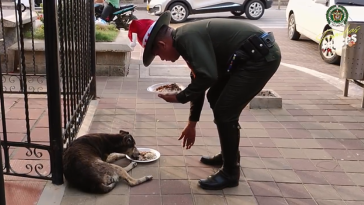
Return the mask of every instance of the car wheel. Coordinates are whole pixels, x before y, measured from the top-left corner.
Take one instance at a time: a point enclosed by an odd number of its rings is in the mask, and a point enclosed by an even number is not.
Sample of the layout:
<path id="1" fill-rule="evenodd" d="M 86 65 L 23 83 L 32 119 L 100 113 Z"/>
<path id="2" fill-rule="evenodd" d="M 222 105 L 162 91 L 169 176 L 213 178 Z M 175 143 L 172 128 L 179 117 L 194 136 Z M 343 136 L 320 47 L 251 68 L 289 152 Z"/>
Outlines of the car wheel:
<path id="1" fill-rule="evenodd" d="M 340 62 L 341 57 L 336 54 L 336 49 L 334 46 L 334 36 L 332 31 L 326 31 L 323 35 L 322 40 L 321 40 L 319 45 L 320 49 L 320 53 L 321 57 L 326 63 L 333 64 L 339 64 Z"/>
<path id="2" fill-rule="evenodd" d="M 175 3 L 170 6 L 169 9 L 171 13 L 171 22 L 174 23 L 181 23 L 185 21 L 186 21 L 187 18 L 189 14 L 188 15 L 188 10 L 186 5 L 182 3 L 178 2 L 179 3 Z"/>
<path id="3" fill-rule="evenodd" d="M 288 35 L 290 40 L 297 40 L 299 39 L 301 35 L 296 29 L 296 25 L 295 18 L 294 14 L 291 14 L 289 18 L 288 29 Z"/>
<path id="4" fill-rule="evenodd" d="M 231 11 L 231 13 L 235 16 L 240 16 L 244 14 L 244 12 L 242 11 Z"/>
<path id="5" fill-rule="evenodd" d="M 245 13 L 248 19 L 252 20 L 256 20 L 261 18 L 263 16 L 264 12 L 264 4 L 259 0 L 251 0 L 247 5 L 245 9 Z"/>

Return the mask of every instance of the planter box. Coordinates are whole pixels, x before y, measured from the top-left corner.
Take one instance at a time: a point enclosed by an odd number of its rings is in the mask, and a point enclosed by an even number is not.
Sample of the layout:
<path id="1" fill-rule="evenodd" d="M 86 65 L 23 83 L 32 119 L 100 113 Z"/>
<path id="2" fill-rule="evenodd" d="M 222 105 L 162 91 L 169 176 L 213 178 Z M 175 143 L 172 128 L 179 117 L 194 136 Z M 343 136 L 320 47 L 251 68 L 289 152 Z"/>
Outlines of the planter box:
<path id="1" fill-rule="evenodd" d="M 127 76 L 130 64 L 131 54 L 132 49 L 129 44 L 131 44 L 127 36 L 126 32 L 120 32 L 119 36 L 116 38 L 115 42 L 96 42 L 95 48 L 96 52 L 96 76 Z M 45 46 L 43 40 L 34 40 L 34 51 L 33 49 L 32 42 L 29 38 L 24 41 L 24 52 L 26 68 L 26 72 L 29 74 L 46 74 L 45 57 L 45 52 L 44 54 Z M 10 69 L 15 70 L 19 68 L 19 55 L 18 44 L 16 43 L 9 48 L 8 53 L 9 53 L 8 66 Z M 77 55 L 77 51 L 74 55 L 72 50 L 70 56 Z M 34 64 L 33 61 L 33 55 L 34 57 Z"/>
<path id="2" fill-rule="evenodd" d="M 282 99 L 277 93 L 272 90 L 266 89 L 267 90 L 263 90 L 250 101 L 249 108 L 252 109 L 265 109 L 278 108 L 282 108 Z"/>

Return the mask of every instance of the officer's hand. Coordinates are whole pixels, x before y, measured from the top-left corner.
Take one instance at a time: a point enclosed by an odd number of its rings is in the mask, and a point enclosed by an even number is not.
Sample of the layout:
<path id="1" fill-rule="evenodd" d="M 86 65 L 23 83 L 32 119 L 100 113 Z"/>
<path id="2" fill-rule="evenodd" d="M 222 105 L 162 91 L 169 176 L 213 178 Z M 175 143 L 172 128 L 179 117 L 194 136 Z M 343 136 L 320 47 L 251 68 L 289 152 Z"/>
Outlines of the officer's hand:
<path id="1" fill-rule="evenodd" d="M 187 125 L 182 132 L 182 133 L 179 139 L 178 140 L 184 139 L 183 140 L 183 148 L 189 149 L 194 145 L 196 134 L 196 130 L 195 126 Z"/>
<path id="2" fill-rule="evenodd" d="M 167 102 L 172 103 L 179 103 L 179 102 L 176 97 L 176 94 L 171 95 L 165 94 L 166 95 L 160 94 L 157 96 L 163 99 Z"/>

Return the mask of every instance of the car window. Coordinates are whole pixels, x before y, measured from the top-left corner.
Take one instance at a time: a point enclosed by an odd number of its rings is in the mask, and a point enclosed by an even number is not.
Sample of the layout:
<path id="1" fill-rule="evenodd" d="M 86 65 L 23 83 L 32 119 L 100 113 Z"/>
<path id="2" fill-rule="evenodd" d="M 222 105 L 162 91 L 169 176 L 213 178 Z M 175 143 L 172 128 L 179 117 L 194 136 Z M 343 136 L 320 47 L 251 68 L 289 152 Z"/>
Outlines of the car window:
<path id="1" fill-rule="evenodd" d="M 354 6 L 364 6 L 364 1 L 362 0 L 335 0 L 335 4 L 339 5 Z"/>

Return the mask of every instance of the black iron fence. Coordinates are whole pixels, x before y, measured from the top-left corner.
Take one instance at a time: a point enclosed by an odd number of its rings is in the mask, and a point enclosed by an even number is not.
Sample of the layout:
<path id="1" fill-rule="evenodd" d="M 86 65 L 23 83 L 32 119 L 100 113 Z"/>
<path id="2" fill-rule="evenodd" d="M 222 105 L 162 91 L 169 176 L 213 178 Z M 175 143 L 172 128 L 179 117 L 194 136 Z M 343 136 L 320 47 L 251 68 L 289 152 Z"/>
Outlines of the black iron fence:
<path id="1" fill-rule="evenodd" d="M 54 0 L 44 1 L 42 14 L 38 14 L 33 11 L 34 6 L 25 9 L 20 6 L 20 0 L 13 1 L 15 9 L 3 8 L 3 0 L 0 4 L 1 19 L 0 26 L 0 103 L 1 107 L 0 140 L 0 161 L 4 171 L 0 171 L 0 205 L 5 204 L 4 185 L 3 174 L 17 176 L 45 179 L 51 179 L 54 184 L 63 184 L 62 154 L 64 149 L 75 138 L 85 116 L 90 100 L 96 97 L 95 58 L 95 30 L 93 1 L 82 0 L 78 1 L 64 0 Z M 43 119 L 47 119 L 48 135 L 47 139 L 41 141 L 31 134 L 41 124 Z M 18 167 L 20 162 L 13 160 L 13 156 L 20 154 L 25 155 L 21 165 L 21 171 L 17 171 L 14 167 Z M 38 106 L 37 111 L 41 113 L 36 118 L 32 114 L 34 104 Z M 21 118 L 15 116 L 12 109 L 21 110 Z M 44 39 L 38 39 L 43 34 L 38 32 L 43 32 Z M 20 136 L 16 140 L 14 133 Z M 30 94 L 37 97 L 30 98 Z M 19 122 L 19 129 L 15 126 Z"/>

